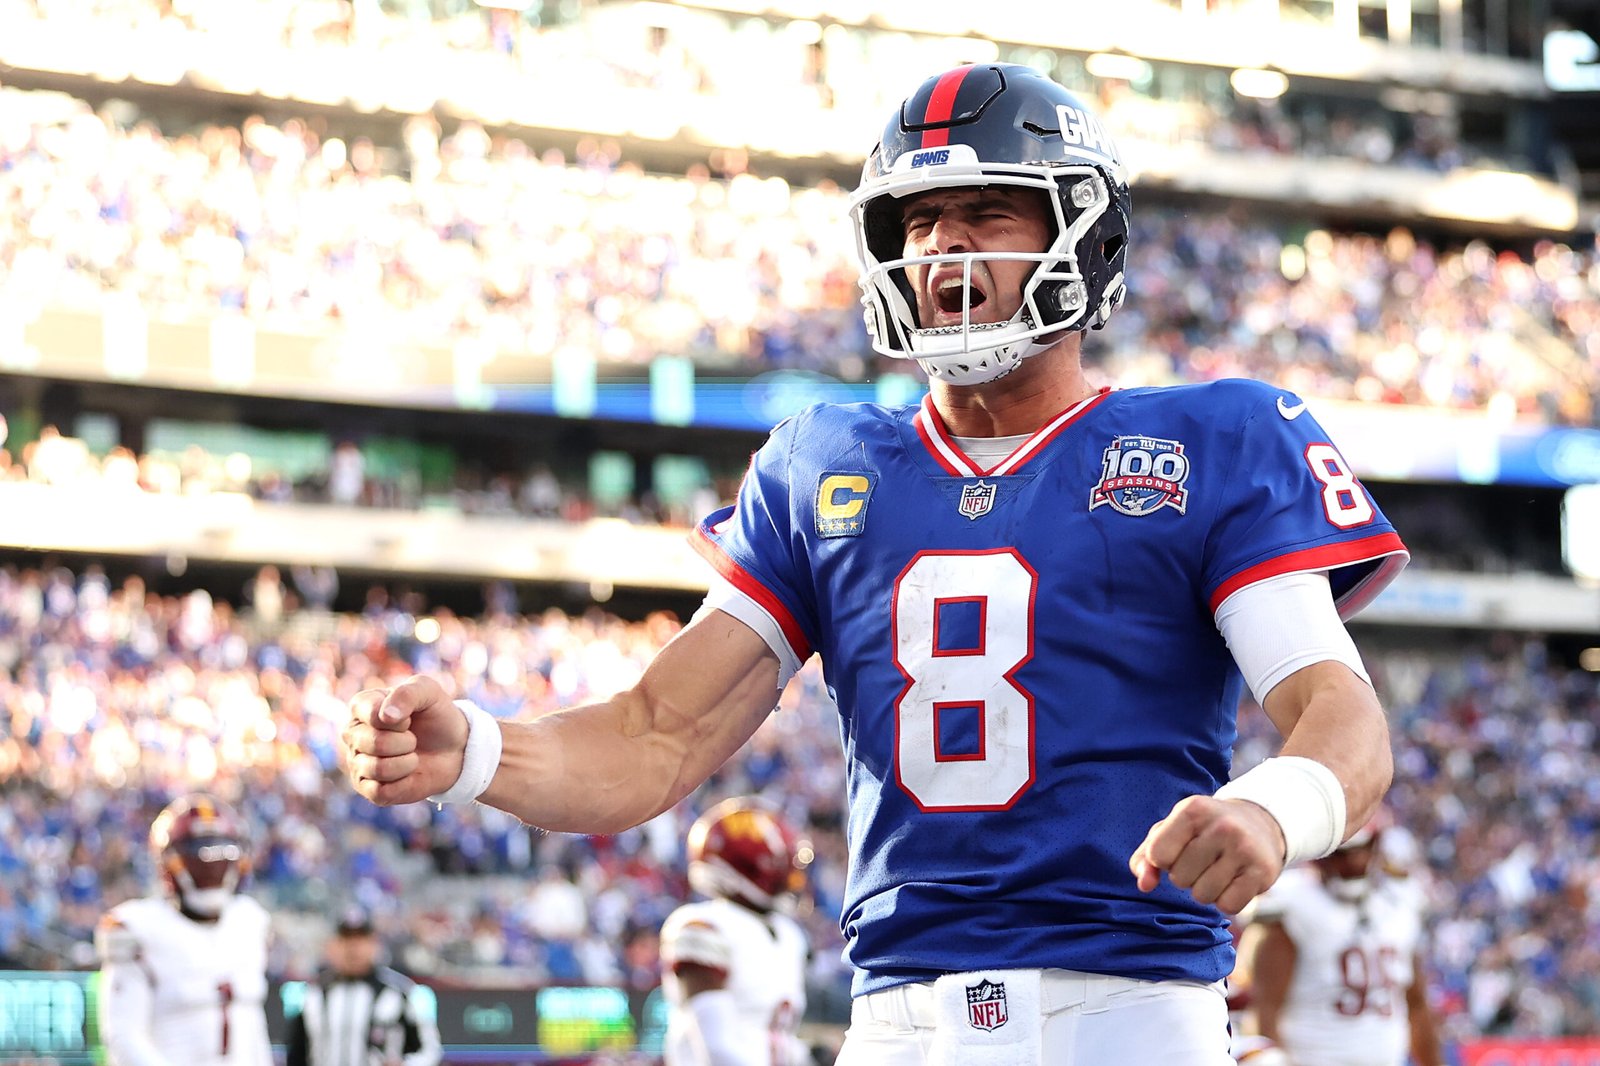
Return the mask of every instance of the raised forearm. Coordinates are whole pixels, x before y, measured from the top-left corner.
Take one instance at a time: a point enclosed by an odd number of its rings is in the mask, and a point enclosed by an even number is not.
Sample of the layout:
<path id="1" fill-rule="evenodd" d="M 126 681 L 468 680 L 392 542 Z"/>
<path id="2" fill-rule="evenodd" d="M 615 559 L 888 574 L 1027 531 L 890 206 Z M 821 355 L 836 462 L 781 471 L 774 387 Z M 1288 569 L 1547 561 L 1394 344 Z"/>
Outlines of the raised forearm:
<path id="1" fill-rule="evenodd" d="M 1281 754 L 1308 757 L 1328 767 L 1341 782 L 1346 802 L 1346 838 L 1372 816 L 1391 784 L 1393 767 L 1386 717 L 1371 686 L 1340 664 L 1328 662 L 1307 667 L 1288 678 L 1269 694 L 1267 710 L 1287 736 Z"/>
<path id="2" fill-rule="evenodd" d="M 637 825 L 670 808 L 702 782 L 746 741 L 777 701 L 778 662 L 757 636 L 737 620 L 713 611 L 713 617 L 695 623 L 659 654 L 637 686 L 606 702 L 552 713 L 530 722 L 501 723 L 504 743 L 500 767 L 480 800 L 547 830 L 585 833 L 613 833 Z"/>

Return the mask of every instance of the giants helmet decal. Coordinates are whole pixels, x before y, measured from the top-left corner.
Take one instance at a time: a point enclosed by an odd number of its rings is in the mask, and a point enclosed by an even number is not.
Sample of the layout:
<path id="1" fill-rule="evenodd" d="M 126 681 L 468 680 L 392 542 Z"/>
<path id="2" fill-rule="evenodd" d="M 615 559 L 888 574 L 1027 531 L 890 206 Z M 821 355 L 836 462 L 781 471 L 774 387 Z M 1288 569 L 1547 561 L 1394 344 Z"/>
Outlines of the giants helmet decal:
<path id="1" fill-rule="evenodd" d="M 1096 117 L 1067 90 L 1025 65 L 991 64 L 958 68 L 928 80 L 901 106 L 867 160 L 850 208 L 863 268 L 862 300 L 873 349 L 887 356 L 916 359 L 930 376 L 963 386 L 993 380 L 1059 340 L 1060 331 L 1103 327 L 1123 299 L 1131 200 L 1126 169 L 1115 145 Z M 1019 252 L 907 256 L 901 219 L 902 200 L 933 189 L 1001 185 L 1041 190 L 1047 200 L 1054 227 L 1053 240 L 1036 254 Z M 1037 264 L 1024 286 L 1021 307 L 1007 322 L 972 323 L 972 263 L 993 260 L 1031 261 Z M 966 279 L 962 323 L 925 329 L 918 320 L 916 295 L 907 277 L 908 266 L 960 263 Z"/>
<path id="2" fill-rule="evenodd" d="M 799 841 L 778 816 L 752 799 L 735 797 L 713 806 L 698 818 L 687 834 L 690 885 L 701 894 L 735 900 L 761 911 L 771 910 L 781 896 L 797 893 L 804 885 L 803 867 L 810 861 L 810 847 Z"/>
<path id="3" fill-rule="evenodd" d="M 173 800 L 155 819 L 150 829 L 149 846 L 167 891 L 175 896 L 184 910 L 200 917 L 218 916 L 250 867 L 243 823 L 229 806 L 208 794 L 195 793 Z"/>

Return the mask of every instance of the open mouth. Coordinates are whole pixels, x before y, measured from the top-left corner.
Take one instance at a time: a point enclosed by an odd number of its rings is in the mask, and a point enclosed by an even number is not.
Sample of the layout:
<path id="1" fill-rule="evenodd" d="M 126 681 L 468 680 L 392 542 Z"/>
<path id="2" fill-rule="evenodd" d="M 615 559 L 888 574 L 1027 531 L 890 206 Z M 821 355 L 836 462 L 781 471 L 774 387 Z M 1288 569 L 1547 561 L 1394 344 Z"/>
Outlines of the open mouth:
<path id="1" fill-rule="evenodd" d="M 987 301 L 987 296 L 980 287 L 964 285 L 961 277 L 953 276 L 941 280 L 935 284 L 933 295 L 935 308 L 942 314 L 957 315 L 962 313 L 966 306 L 975 310 Z"/>

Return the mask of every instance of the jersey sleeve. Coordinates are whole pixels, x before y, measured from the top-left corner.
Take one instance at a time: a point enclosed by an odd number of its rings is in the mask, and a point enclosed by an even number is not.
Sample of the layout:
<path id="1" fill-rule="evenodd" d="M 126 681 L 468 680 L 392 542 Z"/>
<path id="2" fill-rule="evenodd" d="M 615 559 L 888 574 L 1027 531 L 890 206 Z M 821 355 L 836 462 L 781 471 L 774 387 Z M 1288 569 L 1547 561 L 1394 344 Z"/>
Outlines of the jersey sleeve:
<path id="1" fill-rule="evenodd" d="M 174 1066 L 155 1046 L 149 1036 L 153 1007 L 153 982 L 137 934 L 129 924 L 128 917 L 113 911 L 103 917 L 96 929 L 95 943 L 101 966 L 97 1023 L 102 1040 L 112 1061 L 125 1066 Z"/>
<path id="2" fill-rule="evenodd" d="M 681 911 L 669 917 L 662 927 L 660 953 L 663 963 L 674 969 L 681 964 L 693 964 L 725 972 L 731 967 L 733 949 L 726 932 L 704 913 Z"/>
<path id="3" fill-rule="evenodd" d="M 1289 573 L 1326 571 L 1342 619 L 1358 614 L 1398 574 L 1410 556 L 1400 538 L 1323 429 L 1295 396 L 1272 388 L 1254 402 L 1240 428 L 1237 451 L 1224 476 L 1225 489 L 1207 539 L 1203 565 L 1204 590 L 1213 614 L 1230 595 L 1259 581 Z"/>
<path id="4" fill-rule="evenodd" d="M 107 912 L 98 922 L 94 935 L 94 944 L 98 960 L 102 966 L 113 964 L 134 963 L 140 961 L 141 953 L 139 940 L 133 931 L 120 916 L 113 912 Z"/>
<path id="5" fill-rule="evenodd" d="M 780 423 L 753 457 L 734 505 L 717 510 L 703 520 L 693 536 L 693 545 L 718 574 L 772 619 L 785 638 L 797 662 L 805 662 L 815 645 L 816 616 L 803 533 L 794 520 L 795 510 L 791 494 L 793 450 L 805 413 Z"/>

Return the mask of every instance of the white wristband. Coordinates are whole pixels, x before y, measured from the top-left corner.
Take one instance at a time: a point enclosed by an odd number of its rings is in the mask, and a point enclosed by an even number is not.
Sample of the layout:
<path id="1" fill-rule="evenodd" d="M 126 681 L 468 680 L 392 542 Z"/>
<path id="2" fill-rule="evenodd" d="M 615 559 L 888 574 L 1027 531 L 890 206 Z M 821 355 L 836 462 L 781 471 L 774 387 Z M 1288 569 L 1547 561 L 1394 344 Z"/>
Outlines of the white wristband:
<path id="1" fill-rule="evenodd" d="M 476 800 L 487 788 L 497 771 L 502 753 L 503 739 L 497 719 L 469 700 L 454 700 L 455 705 L 467 719 L 469 731 L 460 776 L 449 790 L 428 798 L 438 804 L 455 803 L 469 803 Z"/>
<path id="2" fill-rule="evenodd" d="M 1215 792 L 1216 798 L 1246 800 L 1262 807 L 1277 821 L 1283 832 L 1286 846 L 1285 865 L 1308 859 L 1320 858 L 1333 852 L 1343 839 L 1346 825 L 1346 804 L 1342 785 L 1330 769 L 1316 760 L 1297 756 L 1281 756 L 1267 759 Z"/>

